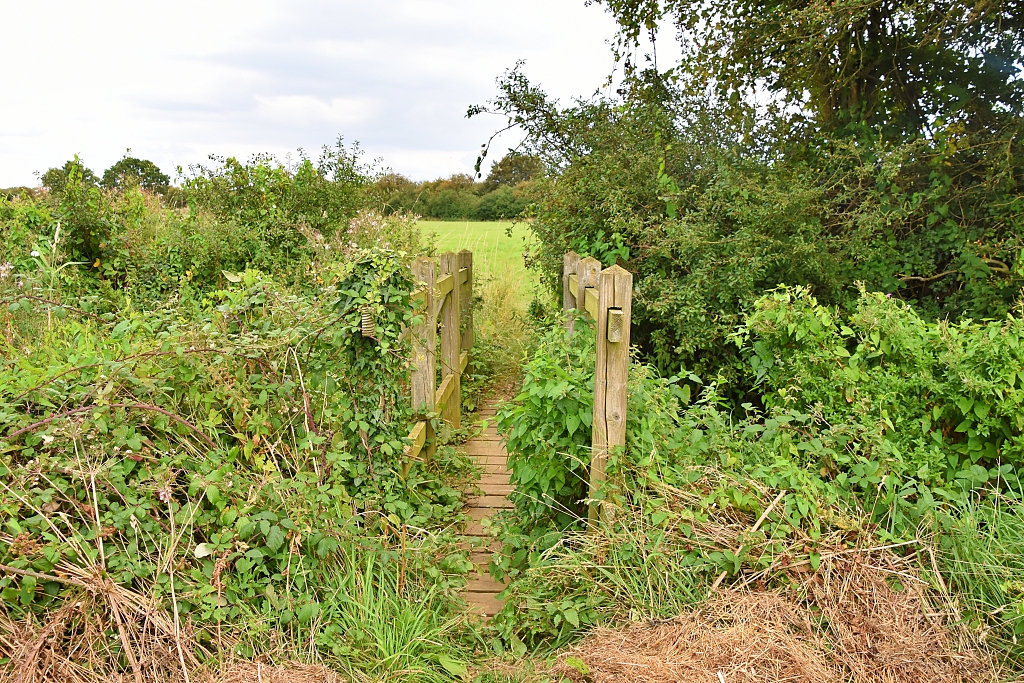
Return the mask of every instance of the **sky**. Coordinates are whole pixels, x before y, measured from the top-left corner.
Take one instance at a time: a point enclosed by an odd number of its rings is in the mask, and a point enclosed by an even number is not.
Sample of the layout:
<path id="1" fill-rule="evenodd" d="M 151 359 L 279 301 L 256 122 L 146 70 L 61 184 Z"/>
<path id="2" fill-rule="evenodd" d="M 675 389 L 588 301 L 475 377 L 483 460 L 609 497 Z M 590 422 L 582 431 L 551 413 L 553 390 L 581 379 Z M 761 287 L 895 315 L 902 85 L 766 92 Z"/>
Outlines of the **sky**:
<path id="1" fill-rule="evenodd" d="M 335 0 L 177 0 L 170 2 L 95 0 L 0 0 L 0 56 L 3 84 L 0 99 L 0 187 L 38 184 L 37 174 L 78 154 L 98 174 L 126 154 L 152 160 L 173 178 L 177 167 L 206 161 L 209 154 L 246 158 L 260 151 L 283 157 L 300 147 L 312 153 L 340 136 L 361 143 L 367 160 L 382 159 L 383 165 L 419 181 L 472 170 L 480 145 L 505 122 L 496 116 L 464 117 L 469 105 L 483 103 L 496 94 L 495 79 L 522 58 L 527 76 L 564 103 L 599 90 L 614 66 L 608 42 L 614 35 L 613 19 L 599 6 L 586 7 L 583 0 Z M 519 141 L 513 131 L 497 141 L 494 157 Z"/>

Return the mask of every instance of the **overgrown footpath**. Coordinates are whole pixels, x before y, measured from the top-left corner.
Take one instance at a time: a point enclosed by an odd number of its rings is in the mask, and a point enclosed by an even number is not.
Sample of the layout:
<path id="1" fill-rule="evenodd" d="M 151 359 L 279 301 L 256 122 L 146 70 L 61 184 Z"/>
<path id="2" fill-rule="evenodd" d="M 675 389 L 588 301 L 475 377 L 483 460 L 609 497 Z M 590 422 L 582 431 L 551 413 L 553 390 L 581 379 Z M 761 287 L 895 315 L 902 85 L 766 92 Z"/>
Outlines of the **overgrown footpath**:
<path id="1" fill-rule="evenodd" d="M 1024 326 L 1018 309 L 993 321 L 932 322 L 905 301 L 862 289 L 849 307 L 824 306 L 804 286 L 780 287 L 762 294 L 731 330 L 728 373 L 662 377 L 638 355 L 630 372 L 627 446 L 610 457 L 608 484 L 597 493 L 608 515 L 593 528 L 586 525 L 593 383 L 593 329 L 581 319 L 570 337 L 548 301 L 535 301 L 529 318 L 518 311 L 514 279 L 480 277 L 467 409 L 487 386 L 519 389 L 498 416 L 513 466 L 514 507 L 491 526 L 503 545 L 490 569 L 509 582 L 504 609 L 487 625 L 471 619 L 458 595 L 471 565 L 461 534 L 465 494 L 479 473 L 449 444 L 429 463 L 402 460 L 410 418 L 406 329 L 414 320 L 409 260 L 430 251 L 411 217 L 375 213 L 353 158 L 337 149 L 288 169 L 264 158 L 201 170 L 189 181 L 187 210 L 130 183 L 106 191 L 70 165 L 62 187 L 0 203 L 0 345 L 0 681 L 470 680 L 479 681 L 962 681 L 1011 679 L 1020 672 L 1024 626 L 1024 534 L 1019 469 L 1023 428 Z"/>
<path id="2" fill-rule="evenodd" d="M 428 251 L 412 219 L 360 210 L 361 177 L 347 177 L 335 167 L 347 159 L 343 149 L 289 170 L 265 158 L 203 170 L 191 183 L 189 210 L 175 209 L 136 185 L 103 191 L 73 165 L 62 188 L 0 203 L 0 556 L 0 681 L 196 680 L 248 661 L 325 663 L 344 675 L 445 680 L 464 670 L 475 639 L 458 594 L 471 564 L 457 534 L 464 494 L 477 472 L 453 447 L 442 447 L 430 464 L 402 461 L 410 420 L 407 341 L 401 332 L 414 322 L 410 260 Z M 482 381 L 488 354 L 485 342 L 470 375 Z M 362 334 L 366 314 L 375 322 L 370 337 Z"/>

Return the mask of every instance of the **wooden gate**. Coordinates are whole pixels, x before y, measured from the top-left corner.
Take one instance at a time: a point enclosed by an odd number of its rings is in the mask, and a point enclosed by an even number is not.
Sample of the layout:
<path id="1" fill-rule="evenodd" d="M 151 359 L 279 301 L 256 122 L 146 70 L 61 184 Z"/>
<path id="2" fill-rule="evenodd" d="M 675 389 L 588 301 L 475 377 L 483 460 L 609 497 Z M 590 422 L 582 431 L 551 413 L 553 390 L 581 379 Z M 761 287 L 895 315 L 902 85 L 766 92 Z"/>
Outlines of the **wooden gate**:
<path id="1" fill-rule="evenodd" d="M 608 455 L 611 450 L 625 446 L 631 323 L 632 274 L 617 265 L 603 270 L 600 262 L 593 257 L 581 259 L 575 251 L 564 255 L 563 270 L 563 307 L 565 311 L 582 311 L 595 322 L 597 332 L 594 401 L 592 428 L 592 456 L 589 477 L 589 496 L 592 501 L 588 511 L 590 521 L 596 521 L 600 512 L 598 497 L 601 485 L 605 480 L 605 471 Z M 567 316 L 567 328 L 572 332 L 575 316 Z"/>

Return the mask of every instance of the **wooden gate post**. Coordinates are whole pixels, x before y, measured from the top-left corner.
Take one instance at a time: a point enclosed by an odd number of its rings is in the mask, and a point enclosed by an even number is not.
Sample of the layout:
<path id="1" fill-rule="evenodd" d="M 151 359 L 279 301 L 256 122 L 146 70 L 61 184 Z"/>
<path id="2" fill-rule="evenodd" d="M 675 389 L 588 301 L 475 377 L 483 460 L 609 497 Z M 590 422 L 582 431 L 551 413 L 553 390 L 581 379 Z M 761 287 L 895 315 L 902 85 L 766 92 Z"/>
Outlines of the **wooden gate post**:
<path id="1" fill-rule="evenodd" d="M 434 296 L 436 278 L 435 265 L 432 259 L 421 257 L 412 262 L 412 271 L 414 279 L 423 288 L 423 323 L 412 327 L 412 368 L 411 379 L 412 409 L 417 420 L 424 421 L 425 455 L 424 460 L 428 460 L 433 454 L 436 446 L 430 414 L 434 409 L 436 373 L 436 332 L 437 326 Z"/>
<path id="2" fill-rule="evenodd" d="M 473 311 L 473 253 L 468 250 L 459 251 L 457 261 L 460 274 L 465 269 L 465 279 L 460 292 L 461 317 L 463 328 L 460 347 L 462 351 L 468 351 L 473 348 L 474 340 Z"/>
<path id="3" fill-rule="evenodd" d="M 598 291 L 598 303 L 595 384 L 589 495 L 592 501 L 588 511 L 588 520 L 593 523 L 604 516 L 595 497 L 604 481 L 608 453 L 615 448 L 625 446 L 631 318 L 632 274 L 617 265 L 600 272 Z"/>
<path id="4" fill-rule="evenodd" d="M 565 315 L 566 323 L 565 321 L 566 328 L 570 334 L 573 332 L 574 324 L 574 312 L 577 308 L 576 293 L 573 289 L 570 281 L 572 276 L 577 274 L 580 260 L 580 256 L 575 251 L 571 251 L 563 256 L 563 311 Z"/>
<path id="5" fill-rule="evenodd" d="M 586 311 L 586 289 L 591 288 L 598 288 L 602 266 L 600 261 L 593 257 L 588 257 L 580 260 L 577 271 L 578 289 L 576 293 L 576 308 L 581 311 Z"/>
<path id="6" fill-rule="evenodd" d="M 453 279 L 451 291 L 442 308 L 441 314 L 442 336 L 441 343 L 442 383 L 451 382 L 451 390 L 442 412 L 443 419 L 455 429 L 460 428 L 460 412 L 461 400 L 459 363 L 461 350 L 460 318 L 461 314 L 458 257 L 454 252 L 446 252 L 440 256 L 442 275 L 452 274 Z"/>

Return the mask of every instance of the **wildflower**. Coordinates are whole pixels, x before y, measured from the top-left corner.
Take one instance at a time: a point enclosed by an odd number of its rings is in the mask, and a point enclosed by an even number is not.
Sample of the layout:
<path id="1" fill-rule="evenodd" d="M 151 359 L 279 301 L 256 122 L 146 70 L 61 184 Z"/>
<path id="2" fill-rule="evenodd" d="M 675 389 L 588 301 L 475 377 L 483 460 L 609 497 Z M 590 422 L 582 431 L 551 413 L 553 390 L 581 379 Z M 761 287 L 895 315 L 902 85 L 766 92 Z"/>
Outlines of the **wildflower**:
<path id="1" fill-rule="evenodd" d="M 10 275 L 13 269 L 13 264 L 7 262 L 0 265 L 0 280 L 7 279 Z"/>
<path id="2" fill-rule="evenodd" d="M 36 250 L 32 250 L 30 254 L 33 258 L 37 258 L 40 256 L 40 252 Z"/>

